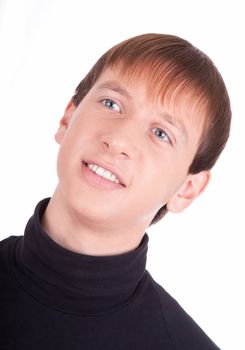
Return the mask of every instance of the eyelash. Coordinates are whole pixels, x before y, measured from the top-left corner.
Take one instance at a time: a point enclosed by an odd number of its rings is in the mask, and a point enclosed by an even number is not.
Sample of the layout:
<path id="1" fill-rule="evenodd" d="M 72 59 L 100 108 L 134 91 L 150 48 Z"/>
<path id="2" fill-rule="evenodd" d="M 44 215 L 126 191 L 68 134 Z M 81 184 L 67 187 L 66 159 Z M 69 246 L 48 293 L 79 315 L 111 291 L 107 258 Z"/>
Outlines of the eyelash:
<path id="1" fill-rule="evenodd" d="M 106 103 L 107 102 L 114 104 L 116 104 L 118 107 L 118 112 L 122 111 L 121 110 L 119 106 L 114 100 L 107 98 L 105 99 L 104 99 L 101 101 L 102 103 L 106 108 L 111 109 L 110 106 L 107 106 Z"/>
<path id="2" fill-rule="evenodd" d="M 159 138 L 161 142 L 167 142 L 172 145 L 172 142 L 170 138 L 166 132 L 162 129 L 157 127 L 152 129 L 153 134 L 154 134 Z M 109 98 L 104 98 L 106 99 L 101 100 L 102 104 L 108 109 L 111 109 L 111 106 L 106 105 L 107 101 L 108 102 L 112 104 L 116 104 L 117 105 L 119 110 L 117 111 L 120 112 L 121 110 L 118 104 L 118 103 L 113 100 Z M 159 133 L 164 134 L 164 138 L 163 140 L 160 136 L 155 133 L 157 131 Z M 164 139 L 167 138 L 167 141 Z"/>
<path id="3" fill-rule="evenodd" d="M 160 138 L 161 142 L 166 142 L 170 143 L 172 146 L 172 142 L 169 136 L 168 135 L 163 129 L 156 127 L 157 128 L 153 128 L 152 131 L 158 138 Z M 164 134 L 164 139 L 163 139 L 160 137 L 157 136 L 160 136 L 155 133 L 156 131 L 161 132 L 159 133 Z M 166 137 L 167 138 L 167 142 L 165 139 Z"/>

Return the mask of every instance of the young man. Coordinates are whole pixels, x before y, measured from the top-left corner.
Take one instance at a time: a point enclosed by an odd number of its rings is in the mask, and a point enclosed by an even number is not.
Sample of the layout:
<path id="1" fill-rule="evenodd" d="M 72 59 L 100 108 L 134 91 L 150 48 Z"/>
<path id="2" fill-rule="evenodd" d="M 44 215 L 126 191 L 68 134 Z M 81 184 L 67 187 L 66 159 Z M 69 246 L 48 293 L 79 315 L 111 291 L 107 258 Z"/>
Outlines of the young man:
<path id="1" fill-rule="evenodd" d="M 45 199 L 38 204 L 33 215 L 27 224 L 24 236 L 14 236 L 2 241 L 0 246 L 1 298 L 0 345 L 14 349 L 110 349 L 199 350 L 218 349 L 215 345 L 167 292 L 155 282 L 145 268 L 148 238 L 145 232 L 148 226 L 160 220 L 167 211 L 181 212 L 204 190 L 209 181 L 211 169 L 224 147 L 229 135 L 231 113 L 229 99 L 223 80 L 215 67 L 208 57 L 188 42 L 176 36 L 157 34 L 145 34 L 122 42 L 104 54 L 78 86 L 74 95 L 68 104 L 55 137 L 60 146 L 57 165 L 59 182 L 51 199 Z"/>

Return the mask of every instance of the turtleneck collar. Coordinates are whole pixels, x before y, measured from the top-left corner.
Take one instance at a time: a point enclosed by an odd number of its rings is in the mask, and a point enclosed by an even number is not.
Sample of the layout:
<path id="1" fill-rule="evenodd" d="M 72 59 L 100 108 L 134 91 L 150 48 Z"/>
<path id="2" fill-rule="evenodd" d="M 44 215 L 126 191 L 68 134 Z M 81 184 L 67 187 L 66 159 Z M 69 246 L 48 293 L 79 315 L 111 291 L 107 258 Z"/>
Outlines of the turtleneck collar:
<path id="1" fill-rule="evenodd" d="M 40 222 L 42 216 L 48 204 L 49 199 L 44 199 L 37 206 L 33 215 L 28 222 L 26 227 L 24 236 L 18 242 L 16 249 L 16 264 L 15 269 L 17 278 L 27 292 L 44 304 L 58 310 L 69 313 L 80 315 L 91 315 L 114 311 L 126 303 L 129 303 L 135 295 L 139 292 L 145 276 L 146 257 L 148 245 L 148 236 L 145 234 L 139 246 L 134 250 L 124 254 L 109 256 L 93 256 L 75 253 L 63 248 L 53 241 L 43 229 Z"/>

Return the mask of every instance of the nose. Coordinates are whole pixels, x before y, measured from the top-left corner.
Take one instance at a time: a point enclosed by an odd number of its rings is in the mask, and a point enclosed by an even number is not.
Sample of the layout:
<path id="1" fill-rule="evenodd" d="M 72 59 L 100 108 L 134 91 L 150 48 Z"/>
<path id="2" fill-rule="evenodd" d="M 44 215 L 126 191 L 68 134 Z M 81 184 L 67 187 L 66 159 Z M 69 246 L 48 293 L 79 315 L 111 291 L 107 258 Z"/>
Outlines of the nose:
<path id="1" fill-rule="evenodd" d="M 138 156 L 140 143 L 139 136 L 139 131 L 135 123 L 126 123 L 123 125 L 114 125 L 113 129 L 108 130 L 102 134 L 101 139 L 102 144 L 111 155 L 119 157 L 125 159 L 132 159 Z"/>

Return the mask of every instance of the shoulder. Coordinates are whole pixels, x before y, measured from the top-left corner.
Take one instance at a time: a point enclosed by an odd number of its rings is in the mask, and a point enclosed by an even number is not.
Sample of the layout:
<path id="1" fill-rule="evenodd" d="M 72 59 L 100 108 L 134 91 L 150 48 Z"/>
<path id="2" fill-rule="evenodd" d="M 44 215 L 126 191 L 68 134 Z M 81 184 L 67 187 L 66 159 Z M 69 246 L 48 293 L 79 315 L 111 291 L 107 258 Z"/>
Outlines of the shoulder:
<path id="1" fill-rule="evenodd" d="M 149 275 L 153 287 L 157 298 L 159 302 L 159 306 L 162 311 L 162 316 L 172 342 L 175 345 L 176 349 L 201 350 L 220 350 L 214 343 L 206 334 L 197 324 L 186 312 L 174 298 L 170 296 L 170 294 L 152 278 L 150 274 Z"/>
<path id="2" fill-rule="evenodd" d="M 0 253 L 4 254 L 4 253 L 8 252 L 11 248 L 12 247 L 13 247 L 18 240 L 21 239 L 22 236 L 11 236 L 9 237 L 4 239 L 0 241 Z"/>
<path id="3" fill-rule="evenodd" d="M 17 243 L 21 238 L 23 236 L 10 236 L 10 237 L 3 239 L 5 240 L 0 241 L 0 269 L 1 273 L 9 267 L 10 263 L 13 259 L 13 252 L 15 247 Z"/>

